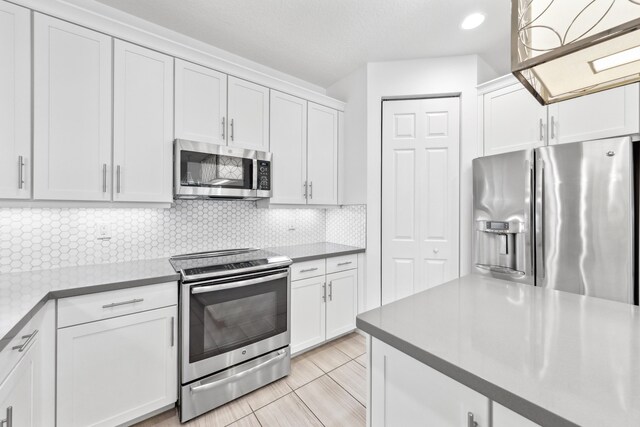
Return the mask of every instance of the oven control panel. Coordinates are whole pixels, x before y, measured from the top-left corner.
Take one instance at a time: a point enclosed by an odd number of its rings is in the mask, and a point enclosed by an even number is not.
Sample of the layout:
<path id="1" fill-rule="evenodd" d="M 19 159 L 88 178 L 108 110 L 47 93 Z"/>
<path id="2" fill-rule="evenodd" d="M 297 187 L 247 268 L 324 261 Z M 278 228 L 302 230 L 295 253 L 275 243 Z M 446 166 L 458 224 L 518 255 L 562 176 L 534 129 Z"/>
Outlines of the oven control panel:
<path id="1" fill-rule="evenodd" d="M 258 177 L 257 190 L 261 190 L 270 191 L 271 189 L 271 162 L 263 160 L 258 160 L 258 169 L 257 173 Z"/>

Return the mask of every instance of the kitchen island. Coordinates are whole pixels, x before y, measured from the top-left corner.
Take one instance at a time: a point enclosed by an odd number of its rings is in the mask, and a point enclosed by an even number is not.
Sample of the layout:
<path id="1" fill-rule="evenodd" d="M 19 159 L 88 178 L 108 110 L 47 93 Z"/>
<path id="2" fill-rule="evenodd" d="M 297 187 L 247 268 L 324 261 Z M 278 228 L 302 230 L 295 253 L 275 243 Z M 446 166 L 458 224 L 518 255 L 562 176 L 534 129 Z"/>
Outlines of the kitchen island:
<path id="1" fill-rule="evenodd" d="M 470 275 L 361 314 L 357 319 L 357 326 L 371 336 L 369 351 L 371 386 L 369 413 L 371 425 L 470 425 L 503 427 L 544 425 L 549 426 L 640 426 L 640 309 L 635 306 L 589 297 Z"/>

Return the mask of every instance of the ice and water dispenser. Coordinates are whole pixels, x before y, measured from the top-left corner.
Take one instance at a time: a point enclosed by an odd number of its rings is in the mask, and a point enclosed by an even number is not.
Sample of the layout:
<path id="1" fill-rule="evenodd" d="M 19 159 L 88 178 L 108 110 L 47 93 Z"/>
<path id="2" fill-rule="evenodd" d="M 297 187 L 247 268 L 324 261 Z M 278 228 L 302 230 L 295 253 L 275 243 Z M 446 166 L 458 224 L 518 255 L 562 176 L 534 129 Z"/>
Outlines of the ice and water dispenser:
<path id="1" fill-rule="evenodd" d="M 525 237 L 525 222 L 514 221 L 480 220 L 476 222 L 475 239 L 475 267 L 486 273 L 496 273 L 500 275 L 506 274 L 515 278 L 526 274 Z"/>

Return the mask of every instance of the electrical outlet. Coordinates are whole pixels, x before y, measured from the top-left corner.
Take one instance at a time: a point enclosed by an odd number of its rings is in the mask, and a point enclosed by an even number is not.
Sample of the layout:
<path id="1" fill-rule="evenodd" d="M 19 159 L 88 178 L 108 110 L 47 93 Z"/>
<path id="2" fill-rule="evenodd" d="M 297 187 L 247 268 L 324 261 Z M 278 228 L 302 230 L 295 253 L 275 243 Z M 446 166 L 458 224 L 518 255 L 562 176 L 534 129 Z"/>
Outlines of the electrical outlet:
<path id="1" fill-rule="evenodd" d="M 288 226 L 288 231 L 295 231 L 296 229 L 296 228 L 295 224 L 291 223 Z"/>
<path id="2" fill-rule="evenodd" d="M 111 239 L 112 236 L 111 231 L 111 224 L 107 222 L 101 222 L 97 224 L 97 237 L 96 235 L 97 240 L 107 241 Z"/>

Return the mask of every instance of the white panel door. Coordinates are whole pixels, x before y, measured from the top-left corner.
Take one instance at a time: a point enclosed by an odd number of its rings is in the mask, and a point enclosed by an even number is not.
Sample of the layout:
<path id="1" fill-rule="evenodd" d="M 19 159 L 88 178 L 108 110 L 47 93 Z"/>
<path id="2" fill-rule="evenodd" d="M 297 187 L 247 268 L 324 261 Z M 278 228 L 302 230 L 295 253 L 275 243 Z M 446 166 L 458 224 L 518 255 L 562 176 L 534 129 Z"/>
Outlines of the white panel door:
<path id="1" fill-rule="evenodd" d="M 624 86 L 550 105 L 548 109 L 549 144 L 559 144 L 627 135 L 640 132 L 640 100 L 638 83 Z"/>
<path id="2" fill-rule="evenodd" d="M 307 156 L 307 101 L 300 98 L 294 97 L 271 89 L 270 102 L 270 148 L 273 155 L 272 167 L 273 185 L 273 196 L 269 203 L 294 204 L 306 204 Z"/>
<path id="3" fill-rule="evenodd" d="M 37 360 L 40 356 L 40 343 L 38 338 L 34 339 L 20 360 L 7 377 L 0 385 L 0 424 L 2 427 L 10 425 L 16 427 L 39 427 L 37 406 L 43 403 L 38 401 L 39 397 L 37 387 L 40 386 L 38 377 L 39 373 Z M 10 418 L 11 423 L 7 422 Z"/>
<path id="4" fill-rule="evenodd" d="M 173 306 L 66 328 L 58 329 L 57 425 L 70 427 L 93 426 L 110 426 L 124 424 L 136 418 L 175 402 L 177 398 L 177 352 L 176 329 L 177 307 Z"/>
<path id="5" fill-rule="evenodd" d="M 326 319 L 326 339 L 330 339 L 355 329 L 355 324 L 357 312 L 357 269 L 350 270 L 329 274 L 326 277 L 327 288 Z"/>
<path id="6" fill-rule="evenodd" d="M 172 203 L 173 127 L 173 59 L 160 53 L 116 39 L 114 46 L 114 172 L 113 177 L 114 201 L 159 202 Z"/>
<path id="7" fill-rule="evenodd" d="M 2 60 L 0 64 L 0 120 L 0 188 L 0 198 L 30 198 L 31 194 L 31 101 L 31 21 L 29 10 L 0 0 L 0 56 Z"/>
<path id="8" fill-rule="evenodd" d="M 489 426 L 489 412 L 490 402 L 488 398 L 461 384 L 417 360 L 378 340 L 373 338 L 371 361 L 371 427 L 396 426 L 418 426 L 459 427 L 472 425 L 468 420 L 468 413 L 473 414 L 474 421 L 481 427 Z"/>
<path id="9" fill-rule="evenodd" d="M 112 79 L 112 39 L 104 34 L 36 13 L 34 17 L 34 185 L 34 199 L 66 200 L 111 200 L 111 193 Z"/>
<path id="10" fill-rule="evenodd" d="M 292 353 L 296 353 L 300 351 L 325 341 L 325 305 L 325 276 L 323 276 L 300 280 L 291 282 L 291 343 Z"/>
<path id="11" fill-rule="evenodd" d="M 338 201 L 338 111 L 333 109 L 309 102 L 308 107 L 308 141 L 307 164 L 308 194 L 308 204 L 319 205 L 336 205 Z"/>
<path id="12" fill-rule="evenodd" d="M 484 155 L 490 155 L 519 150 L 537 148 L 546 144 L 546 133 L 547 111 L 546 107 L 540 105 L 522 85 L 518 83 L 486 94 L 484 96 L 483 114 L 484 144 Z"/>
<path id="13" fill-rule="evenodd" d="M 459 98 L 434 98 L 418 100 L 385 101 L 383 107 L 382 226 L 382 290 L 383 304 L 432 287 L 458 277 L 459 252 L 458 247 L 459 221 Z"/>
<path id="14" fill-rule="evenodd" d="M 269 151 L 269 88 L 230 76 L 228 80 L 228 106 L 229 128 L 228 146 L 263 151 Z"/>
<path id="15" fill-rule="evenodd" d="M 226 145 L 227 79 L 227 75 L 180 59 L 175 59 L 175 138 Z"/>

